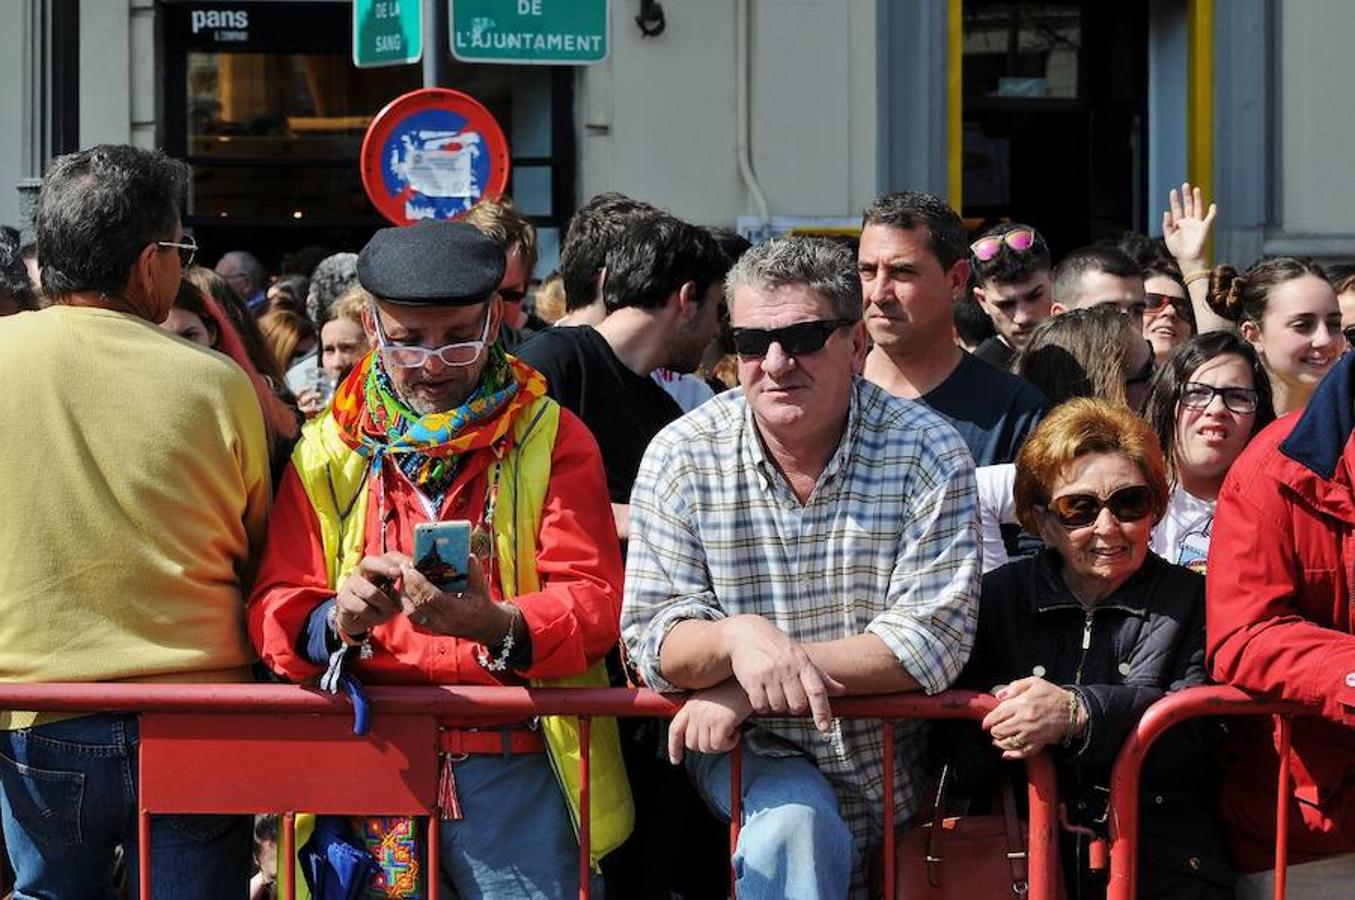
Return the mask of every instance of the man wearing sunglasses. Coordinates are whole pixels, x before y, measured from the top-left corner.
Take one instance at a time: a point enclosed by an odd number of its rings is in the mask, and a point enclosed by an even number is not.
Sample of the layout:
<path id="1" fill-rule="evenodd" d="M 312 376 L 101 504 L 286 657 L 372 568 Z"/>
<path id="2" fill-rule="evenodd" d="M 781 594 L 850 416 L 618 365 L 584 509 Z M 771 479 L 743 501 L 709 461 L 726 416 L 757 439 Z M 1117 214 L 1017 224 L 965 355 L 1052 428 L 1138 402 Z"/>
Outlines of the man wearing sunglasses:
<path id="1" fill-rule="evenodd" d="M 535 226 L 522 214 L 509 197 L 481 200 L 467 214 L 465 221 L 496 242 L 504 253 L 506 261 L 504 274 L 497 291 L 503 304 L 503 321 L 500 328 L 500 341 L 510 354 L 537 333 L 550 325 L 523 308 L 538 259 L 538 246 Z"/>
<path id="2" fill-rule="evenodd" d="M 270 669 L 297 682 L 323 674 L 327 686 L 351 677 L 365 684 L 521 685 L 592 673 L 595 684 L 607 681 L 599 664 L 618 637 L 621 566 L 596 443 L 581 422 L 546 396 L 543 377 L 496 344 L 502 313 L 496 290 L 504 275 L 505 257 L 495 242 L 467 224 L 432 220 L 378 231 L 359 255 L 358 278 L 375 299 L 363 322 L 374 349 L 339 387 L 330 408 L 306 425 L 280 486 L 249 611 L 250 634 Z M 458 896 L 566 896 L 578 894 L 578 848 L 565 797 L 578 786 L 564 770 L 559 785 L 547 756 L 569 751 L 518 716 L 490 722 L 443 721 L 442 882 Z M 443 591 L 414 566 L 414 530 L 419 523 L 469 522 L 470 555 L 465 589 Z M 625 837 L 597 823 L 626 824 L 630 805 L 613 722 L 604 724 L 600 782 L 595 781 L 594 851 L 599 857 Z"/>
<path id="3" fill-rule="evenodd" d="M 260 408 L 249 379 L 233 362 L 156 327 L 167 317 L 196 245 L 181 227 L 179 205 L 189 182 L 188 167 L 153 150 L 104 145 L 53 159 L 42 185 L 35 217 L 43 285 L 52 307 L 7 318 L 0 330 L 0 405 L 7 424 L 0 432 L 0 631 L 0 680 L 16 682 L 249 682 L 253 652 L 244 636 L 242 573 L 252 571 L 263 543 L 269 499 L 268 450 Z M 20 896 L 110 897 L 116 849 L 136 861 L 138 717 L 111 713 L 70 716 L 0 711 L 0 825 Z M 247 817 L 156 816 L 150 828 L 152 879 L 165 897 L 245 896 L 252 830 Z"/>
<path id="4" fill-rule="evenodd" d="M 970 261 L 974 282 L 973 295 L 991 320 L 997 334 L 983 342 L 973 353 L 976 357 L 1004 371 L 1009 371 L 1017 353 L 1024 349 L 1035 326 L 1051 315 L 1052 294 L 1051 263 L 1048 247 L 1038 232 L 1027 224 L 996 225 L 970 245 Z"/>
<path id="5" fill-rule="evenodd" d="M 978 360 L 956 345 L 953 339 L 953 308 L 969 285 L 969 248 L 961 219 L 943 200 L 927 194 L 908 192 L 888 195 L 876 200 L 864 213 L 858 263 L 865 307 L 865 324 L 873 345 L 865 363 L 865 377 L 894 395 L 919 401 L 934 410 L 960 433 L 978 466 L 1010 463 L 1048 406 L 1042 393 L 1024 380 Z"/>
<path id="6" fill-rule="evenodd" d="M 868 346 L 861 320 L 861 287 L 850 250 L 829 239 L 774 239 L 745 252 L 725 279 L 742 390 L 720 394 L 659 433 L 645 455 L 634 490 L 622 630 L 632 659 L 649 687 L 695 692 L 669 728 L 669 757 L 684 764 L 711 808 L 729 816 L 729 749 L 742 738 L 744 824 L 735 854 L 739 896 L 841 898 L 866 887 L 866 862 L 881 839 L 883 747 L 878 724 L 833 719 L 831 695 L 943 690 L 958 675 L 973 638 L 979 568 L 973 467 L 963 441 L 942 419 L 920 404 L 904 403 L 858 376 Z M 900 759 L 895 799 L 906 816 L 916 810 L 925 778 L 926 739 L 921 724 L 900 721 L 896 726 Z M 764 718 L 743 729 L 753 711 L 802 718 Z"/>

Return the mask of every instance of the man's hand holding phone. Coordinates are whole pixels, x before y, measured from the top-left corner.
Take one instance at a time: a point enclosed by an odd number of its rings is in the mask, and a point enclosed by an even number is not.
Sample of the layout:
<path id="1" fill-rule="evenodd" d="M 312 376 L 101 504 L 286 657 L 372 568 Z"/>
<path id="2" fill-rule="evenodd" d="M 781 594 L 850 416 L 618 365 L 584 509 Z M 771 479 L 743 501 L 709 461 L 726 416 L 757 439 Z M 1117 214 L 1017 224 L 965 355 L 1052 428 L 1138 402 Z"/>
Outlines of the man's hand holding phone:
<path id="1" fill-rule="evenodd" d="M 466 589 L 462 593 L 442 592 L 409 561 L 404 565 L 401 607 L 417 630 L 425 633 L 459 637 L 490 646 L 497 646 L 515 622 L 517 614 L 511 604 L 493 602 L 482 567 L 474 556 L 468 559 Z"/>
<path id="2" fill-rule="evenodd" d="M 401 578 L 403 567 L 412 563 L 409 557 L 395 552 L 389 552 L 381 555 L 364 557 L 344 581 L 336 595 L 336 625 L 343 632 L 351 637 L 361 636 L 377 625 L 386 621 L 403 610 L 395 588 L 396 581 Z"/>

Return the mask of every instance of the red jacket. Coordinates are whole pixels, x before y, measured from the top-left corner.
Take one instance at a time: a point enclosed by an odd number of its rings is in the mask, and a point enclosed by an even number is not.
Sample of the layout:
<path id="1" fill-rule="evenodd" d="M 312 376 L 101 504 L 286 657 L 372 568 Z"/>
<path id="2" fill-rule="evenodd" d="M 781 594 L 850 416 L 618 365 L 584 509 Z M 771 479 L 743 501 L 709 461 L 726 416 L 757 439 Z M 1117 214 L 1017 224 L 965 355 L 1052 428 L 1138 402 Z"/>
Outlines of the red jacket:
<path id="1" fill-rule="evenodd" d="M 603 657 L 618 640 L 622 563 L 599 450 L 590 432 L 571 412 L 561 411 L 538 538 L 536 563 L 542 590 L 515 598 L 531 635 L 532 663 L 526 671 L 496 676 L 476 662 L 476 643 L 456 638 L 419 634 L 402 614 L 372 629 L 373 657 L 368 661 L 349 658 L 350 669 L 363 683 L 390 685 L 447 684 L 523 684 L 527 678 L 552 678 L 578 674 Z M 267 543 L 248 609 L 249 633 L 264 662 L 274 671 L 298 682 L 323 672 L 305 659 L 297 647 L 308 616 L 321 603 L 335 595 L 328 583 L 317 519 L 299 479 L 289 463 L 274 503 Z M 388 549 L 412 555 L 414 525 L 429 518 L 397 465 L 383 466 L 386 487 Z M 438 518 L 480 521 L 486 488 L 485 475 L 493 451 L 486 449 L 470 452 L 447 495 Z M 369 494 L 365 531 L 368 553 L 380 553 L 379 502 Z M 501 599 L 496 578 L 492 586 L 495 600 Z"/>
<path id="2" fill-rule="evenodd" d="M 1355 710 L 1355 636 L 1352 632 L 1352 568 L 1355 564 L 1355 396 L 1355 356 L 1348 356 L 1321 384 L 1303 413 L 1282 418 L 1260 434 L 1232 467 L 1218 499 L 1206 584 L 1208 662 L 1214 679 L 1252 692 L 1312 704 L 1322 717 L 1295 718 L 1290 759 L 1294 783 L 1289 803 L 1289 857 L 1294 863 L 1355 850 Z M 1268 717 L 1229 719 L 1230 736 L 1222 753 L 1222 814 L 1236 860 L 1242 872 L 1273 868 L 1278 764 L 1277 736 Z"/>

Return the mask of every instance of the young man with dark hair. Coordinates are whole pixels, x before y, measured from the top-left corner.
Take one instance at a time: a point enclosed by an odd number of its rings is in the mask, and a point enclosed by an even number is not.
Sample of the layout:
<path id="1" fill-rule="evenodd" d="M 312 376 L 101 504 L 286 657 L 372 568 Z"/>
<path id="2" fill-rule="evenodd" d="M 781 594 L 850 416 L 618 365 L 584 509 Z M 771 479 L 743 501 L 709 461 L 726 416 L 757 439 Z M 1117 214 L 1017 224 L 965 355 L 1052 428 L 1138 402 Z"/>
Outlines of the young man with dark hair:
<path id="1" fill-rule="evenodd" d="M 649 376 L 660 367 L 680 372 L 693 372 L 716 331 L 724 276 L 728 268 L 725 254 L 705 230 L 663 213 L 653 213 L 630 223 L 605 256 L 604 320 L 595 326 L 555 327 L 540 334 L 519 348 L 519 357 L 546 375 L 551 396 L 583 419 L 600 443 L 620 537 L 626 538 L 629 495 L 642 454 L 656 432 L 683 413 L 673 398 Z"/>
<path id="2" fill-rule="evenodd" d="M 1113 247 L 1091 246 L 1072 251 L 1054 268 L 1052 277 L 1054 300 L 1051 308 L 1054 315 L 1069 309 L 1105 304 L 1114 304 L 1133 317 L 1136 322 L 1140 320 L 1146 305 L 1143 271 L 1139 264 L 1123 251 Z"/>
<path id="3" fill-rule="evenodd" d="M 566 297 L 566 314 L 556 322 L 557 326 L 595 325 L 605 319 L 606 313 L 602 300 L 602 288 L 608 251 L 634 220 L 659 212 L 656 207 L 616 192 L 606 192 L 595 196 L 576 212 L 567 225 L 560 249 L 560 269 Z"/>
<path id="4" fill-rule="evenodd" d="M 1012 462 L 1022 442 L 1046 410 L 1048 402 L 1038 390 L 1021 379 L 973 358 L 953 342 L 953 309 L 967 287 L 970 273 L 966 235 L 958 215 L 938 197 L 911 192 L 883 196 L 865 211 L 858 255 L 858 271 L 863 287 L 866 328 L 874 344 L 865 361 L 865 377 L 892 394 L 922 402 L 942 416 L 964 439 L 977 466 Z"/>
<path id="5" fill-rule="evenodd" d="M 970 259 L 974 281 L 973 296 L 992 322 L 996 334 L 983 342 L 974 352 L 975 356 L 1005 371 L 1009 371 L 1016 354 L 1024 348 L 1035 326 L 1051 315 L 1052 293 L 1050 254 L 1045 241 L 1032 226 L 1011 223 L 990 229 L 970 245 Z"/>

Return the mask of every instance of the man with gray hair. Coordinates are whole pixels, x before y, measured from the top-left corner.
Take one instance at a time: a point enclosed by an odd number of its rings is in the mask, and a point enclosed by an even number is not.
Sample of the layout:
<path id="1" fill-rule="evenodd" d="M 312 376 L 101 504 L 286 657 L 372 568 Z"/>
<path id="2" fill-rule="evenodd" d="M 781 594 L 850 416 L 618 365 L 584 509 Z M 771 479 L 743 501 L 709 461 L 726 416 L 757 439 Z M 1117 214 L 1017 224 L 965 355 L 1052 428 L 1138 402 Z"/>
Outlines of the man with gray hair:
<path id="1" fill-rule="evenodd" d="M 262 264 L 253 254 L 241 249 L 224 253 L 215 266 L 215 272 L 224 279 L 240 297 L 251 311 L 258 314 L 266 303 L 267 274 Z"/>
<path id="2" fill-rule="evenodd" d="M 658 690 L 694 692 L 669 729 L 669 756 L 685 765 L 712 809 L 729 814 L 729 750 L 743 736 L 743 827 L 734 859 L 739 897 L 845 897 L 865 894 L 866 860 L 882 839 L 883 743 L 878 722 L 833 719 L 830 695 L 945 690 L 959 673 L 973 644 L 980 568 L 973 464 L 960 436 L 924 405 L 901 400 L 859 377 L 867 349 L 860 280 L 851 251 L 825 238 L 771 240 L 745 253 L 725 280 L 742 390 L 719 395 L 660 432 L 644 456 L 631 498 L 631 531 L 622 618 L 623 636 L 645 683 Z M 903 817 L 915 812 L 925 777 L 925 724 L 903 720 L 895 725 L 901 763 L 894 798 Z M 744 721 L 755 712 L 767 716 L 745 730 Z"/>
<path id="3" fill-rule="evenodd" d="M 350 252 L 339 252 L 326 257 L 319 262 L 311 275 L 306 303 L 307 314 L 317 325 L 326 319 L 327 310 L 341 296 L 358 282 L 357 268 L 358 254 Z"/>

